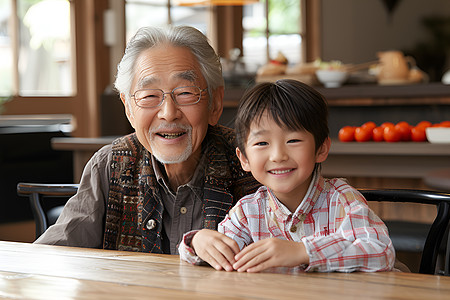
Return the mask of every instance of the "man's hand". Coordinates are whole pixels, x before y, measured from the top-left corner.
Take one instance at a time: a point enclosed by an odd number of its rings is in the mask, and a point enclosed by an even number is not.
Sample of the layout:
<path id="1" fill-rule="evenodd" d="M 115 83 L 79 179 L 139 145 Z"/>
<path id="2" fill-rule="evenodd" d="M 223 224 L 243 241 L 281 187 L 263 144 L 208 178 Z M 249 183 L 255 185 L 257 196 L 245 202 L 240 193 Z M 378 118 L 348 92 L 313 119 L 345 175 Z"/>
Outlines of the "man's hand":
<path id="1" fill-rule="evenodd" d="M 303 242 L 298 242 L 283 240 L 276 238 L 271 238 L 269 239 L 265 239 L 251 244 L 245 248 L 235 256 L 236 261 L 233 265 L 233 268 L 240 272 L 259 272 L 272 267 L 294 267 L 309 263 L 309 257 L 306 252 Z"/>
<path id="2" fill-rule="evenodd" d="M 234 256 L 240 251 L 238 244 L 232 239 L 223 234 L 213 230 L 206 229 L 202 229 L 194 235 L 191 242 L 191 246 L 199 257 L 208 263 L 217 270 L 234 271 L 232 266 L 235 262 Z"/>

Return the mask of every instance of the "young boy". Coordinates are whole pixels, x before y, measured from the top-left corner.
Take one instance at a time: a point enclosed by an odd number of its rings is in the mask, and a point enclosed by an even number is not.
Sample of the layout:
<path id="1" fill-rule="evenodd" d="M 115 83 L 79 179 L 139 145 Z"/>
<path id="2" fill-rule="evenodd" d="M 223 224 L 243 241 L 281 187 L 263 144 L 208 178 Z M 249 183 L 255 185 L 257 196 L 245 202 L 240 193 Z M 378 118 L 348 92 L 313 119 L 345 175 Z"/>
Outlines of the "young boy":
<path id="1" fill-rule="evenodd" d="M 393 269 L 395 252 L 385 224 L 368 208 L 366 201 L 359 192 L 340 179 L 325 179 L 320 174 L 320 163 L 326 160 L 331 145 L 327 120 L 327 104 L 321 95 L 311 87 L 294 80 L 280 80 L 275 83 L 263 83 L 256 86 L 244 95 L 238 110 L 235 125 L 238 146 L 236 151 L 244 170 L 249 171 L 263 186 L 255 193 L 242 198 L 219 225 L 218 231 L 235 241 L 235 245 L 226 238 L 206 243 L 195 242 L 195 235 L 201 236 L 201 232 L 187 232 L 179 249 L 181 259 L 194 263 L 200 262 L 199 256 L 217 269 L 257 272 L 276 267 L 291 267 L 314 271 L 328 272 L 333 271 L 347 272 L 356 271 L 387 271 Z M 220 263 L 225 258 L 229 264 Z"/>

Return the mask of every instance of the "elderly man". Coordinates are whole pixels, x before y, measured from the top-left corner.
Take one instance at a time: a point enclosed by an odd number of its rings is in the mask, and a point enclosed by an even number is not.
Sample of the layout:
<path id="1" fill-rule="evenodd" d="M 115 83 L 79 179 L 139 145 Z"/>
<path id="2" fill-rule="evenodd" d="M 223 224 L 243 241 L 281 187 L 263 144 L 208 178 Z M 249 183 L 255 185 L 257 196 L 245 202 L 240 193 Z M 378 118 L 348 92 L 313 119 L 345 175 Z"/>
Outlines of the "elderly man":
<path id="1" fill-rule="evenodd" d="M 77 194 L 69 200 L 55 225 L 51 226 L 35 243 L 63 245 L 161 253 L 177 254 L 177 247 L 185 232 L 195 229 L 215 229 L 231 207 L 243 196 L 256 190 L 258 184 L 249 173 L 243 172 L 235 154 L 234 134 L 232 130 L 217 124 L 223 108 L 224 86 L 219 59 L 203 34 L 191 27 L 174 27 L 165 29 L 141 28 L 128 44 L 124 55 L 119 65 L 115 86 L 125 107 L 126 115 L 136 132 L 120 138 L 99 150 L 86 165 Z M 214 238 L 216 231 L 206 230 L 199 237 Z"/>

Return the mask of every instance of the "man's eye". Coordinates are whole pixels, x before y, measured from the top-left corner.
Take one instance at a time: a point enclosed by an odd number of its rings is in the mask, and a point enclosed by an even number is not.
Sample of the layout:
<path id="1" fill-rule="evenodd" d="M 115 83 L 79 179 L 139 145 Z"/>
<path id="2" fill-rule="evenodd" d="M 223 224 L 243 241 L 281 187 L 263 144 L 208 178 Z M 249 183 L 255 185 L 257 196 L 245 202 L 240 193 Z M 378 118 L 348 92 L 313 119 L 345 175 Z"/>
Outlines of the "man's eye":
<path id="1" fill-rule="evenodd" d="M 159 95 L 155 94 L 147 94 L 146 96 L 145 94 L 143 98 L 142 96 L 142 99 L 149 98 L 159 98 Z"/>
<path id="2" fill-rule="evenodd" d="M 194 95 L 194 93 L 186 91 L 181 92 L 177 93 L 176 97 L 177 96 L 184 96 L 188 95 L 186 96 Z"/>

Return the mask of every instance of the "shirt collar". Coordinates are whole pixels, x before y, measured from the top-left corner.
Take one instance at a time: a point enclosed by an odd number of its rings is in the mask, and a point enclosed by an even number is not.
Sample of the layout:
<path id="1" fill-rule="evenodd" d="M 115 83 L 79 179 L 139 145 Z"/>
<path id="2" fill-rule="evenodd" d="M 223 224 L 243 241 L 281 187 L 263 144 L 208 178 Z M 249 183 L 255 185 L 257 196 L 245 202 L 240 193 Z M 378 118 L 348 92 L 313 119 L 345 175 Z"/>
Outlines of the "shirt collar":
<path id="1" fill-rule="evenodd" d="M 315 204 L 319 196 L 323 189 L 324 181 L 322 176 L 318 173 L 320 172 L 316 171 L 313 173 L 313 177 L 306 193 L 302 201 L 293 214 L 284 204 L 280 202 L 269 188 L 267 189 L 269 194 L 269 204 L 272 209 L 276 214 L 291 215 L 295 216 L 302 215 L 307 215 L 311 211 Z"/>

